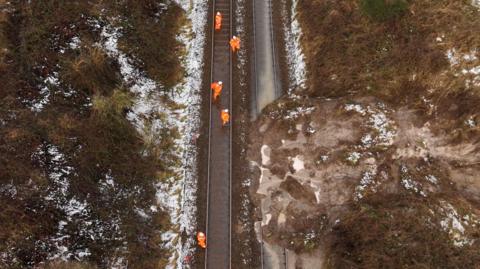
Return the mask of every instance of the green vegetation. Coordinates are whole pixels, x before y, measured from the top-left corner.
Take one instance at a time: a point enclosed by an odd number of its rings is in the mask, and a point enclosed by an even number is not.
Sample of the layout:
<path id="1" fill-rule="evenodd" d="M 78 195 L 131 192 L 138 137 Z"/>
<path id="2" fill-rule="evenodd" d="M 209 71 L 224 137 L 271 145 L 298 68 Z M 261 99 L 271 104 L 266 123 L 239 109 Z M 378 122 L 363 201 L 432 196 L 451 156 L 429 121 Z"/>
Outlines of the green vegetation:
<path id="1" fill-rule="evenodd" d="M 368 16 L 374 19 L 379 21 L 383 21 L 397 17 L 401 15 L 407 11 L 408 7 L 408 3 L 404 0 L 360 0 L 360 5 L 363 12 Z"/>

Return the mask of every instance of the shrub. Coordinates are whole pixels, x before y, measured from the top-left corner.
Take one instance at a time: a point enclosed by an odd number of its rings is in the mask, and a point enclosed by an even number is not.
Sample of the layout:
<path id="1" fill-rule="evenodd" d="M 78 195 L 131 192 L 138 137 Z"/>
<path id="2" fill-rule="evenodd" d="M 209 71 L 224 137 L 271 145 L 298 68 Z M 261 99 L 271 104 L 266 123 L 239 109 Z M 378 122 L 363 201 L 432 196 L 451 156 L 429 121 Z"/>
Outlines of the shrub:
<path id="1" fill-rule="evenodd" d="M 360 6 L 362 10 L 366 15 L 375 20 L 379 21 L 383 21 L 391 19 L 399 16 L 403 14 L 408 8 L 408 3 L 404 0 L 360 0 Z"/>

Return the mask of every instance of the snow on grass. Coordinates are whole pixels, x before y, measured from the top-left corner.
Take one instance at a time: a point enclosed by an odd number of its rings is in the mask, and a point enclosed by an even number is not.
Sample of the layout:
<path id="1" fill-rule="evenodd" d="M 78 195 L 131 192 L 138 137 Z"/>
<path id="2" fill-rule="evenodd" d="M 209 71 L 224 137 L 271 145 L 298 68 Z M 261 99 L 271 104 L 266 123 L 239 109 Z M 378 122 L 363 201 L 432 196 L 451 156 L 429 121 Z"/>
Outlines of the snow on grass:
<path id="1" fill-rule="evenodd" d="M 23 100 L 22 102 L 26 104 L 33 112 L 40 112 L 47 106 L 50 101 L 51 92 L 54 88 L 58 87 L 60 83 L 59 78 L 59 72 L 55 71 L 45 78 L 39 87 L 40 87 L 38 97 L 34 100 Z"/>
<path id="2" fill-rule="evenodd" d="M 118 40 L 121 36 L 121 29 L 110 26 L 102 27 L 103 46 L 109 55 L 117 59 L 124 82 L 135 95 L 136 99 L 128 118 L 148 141 L 155 141 L 156 134 L 160 133 L 164 128 L 178 131 L 180 135 L 174 141 L 175 154 L 181 161 L 178 167 L 173 167 L 174 175 L 157 184 L 157 199 L 160 206 L 167 210 L 171 218 L 172 230 L 162 234 L 165 248 L 171 251 L 169 263 L 166 268 L 184 268 L 183 260 L 186 256 L 193 254 L 195 244 L 194 237 L 196 225 L 196 188 L 197 182 L 196 159 L 196 145 L 191 143 L 197 135 L 200 122 L 201 90 L 204 46 L 205 42 L 205 35 L 204 31 L 207 20 L 208 3 L 204 1 L 178 0 L 176 2 L 186 11 L 190 24 L 184 27 L 177 38 L 186 48 L 186 54 L 182 56 L 181 61 L 187 75 L 183 81 L 175 87 L 174 92 L 169 98 L 176 106 L 171 106 L 162 101 L 161 85 L 159 85 L 134 66 L 134 59 L 128 57 L 118 49 Z M 181 231 L 191 235 L 183 245 L 180 236 Z"/>
<path id="3" fill-rule="evenodd" d="M 289 120 L 293 120 L 297 119 L 302 116 L 308 115 L 315 111 L 315 107 L 306 107 L 298 106 L 300 107 L 296 107 L 293 109 L 288 111 L 287 115 L 284 118 L 284 119 Z"/>
<path id="4" fill-rule="evenodd" d="M 177 103 L 182 105 L 186 108 L 177 112 L 181 120 L 176 123 L 179 129 L 182 138 L 176 142 L 181 152 L 182 167 L 178 171 L 180 175 L 181 179 L 175 188 L 180 192 L 181 211 L 174 223 L 178 223 L 180 231 L 184 231 L 190 236 L 183 246 L 180 239 L 177 244 L 177 254 L 179 259 L 166 268 L 184 268 L 183 261 L 187 255 L 192 255 L 195 250 L 196 218 L 197 210 L 196 206 L 197 178 L 198 177 L 196 167 L 197 160 L 196 149 L 196 145 L 191 143 L 199 132 L 200 122 L 201 94 L 201 86 L 203 74 L 203 62 L 204 48 L 206 40 L 205 27 L 207 24 L 208 2 L 197 0 L 175 0 L 187 12 L 187 16 L 191 23 L 189 27 L 184 28 L 182 33 L 178 38 L 186 47 L 186 55 L 182 58 L 182 63 L 187 75 L 184 81 L 176 87 L 177 94 L 172 99 Z"/>
<path id="5" fill-rule="evenodd" d="M 471 214 L 460 214 L 454 206 L 447 202 L 441 200 L 441 205 L 439 211 L 443 218 L 440 222 L 440 225 L 444 231 L 448 232 L 452 240 L 454 245 L 458 247 L 462 247 L 466 245 L 472 245 L 475 240 L 469 237 L 467 233 L 467 229 L 475 227 L 480 223 L 478 216 Z"/>
<path id="6" fill-rule="evenodd" d="M 478 56 L 478 49 L 473 49 L 466 53 L 462 53 L 458 51 L 454 48 L 452 48 L 446 51 L 447 60 L 448 59 L 456 77 L 461 77 L 465 79 L 465 86 L 469 89 L 473 87 L 480 87 L 480 64 Z"/>
<path id="7" fill-rule="evenodd" d="M 366 115 L 366 111 L 363 107 L 362 105 L 358 104 L 349 104 L 345 105 L 345 110 L 349 112 L 352 111 L 354 111 L 364 116 Z"/>
<path id="8" fill-rule="evenodd" d="M 128 58 L 126 54 L 119 50 L 118 45 L 118 41 L 121 36 L 121 28 L 108 25 L 102 28 L 101 35 L 103 44 L 102 46 L 110 57 L 116 59 L 119 64 L 123 81 L 135 95 L 134 105 L 127 117 L 137 129 L 146 141 L 155 141 L 152 143 L 159 143 L 158 139 L 153 139 L 165 128 L 172 129 L 177 127 L 173 122 L 175 117 L 169 114 L 168 106 L 161 101 L 160 90 L 161 86 L 151 79 L 133 65 L 133 60 Z M 176 224 L 180 212 L 180 203 L 179 190 L 181 190 L 181 184 L 176 177 L 171 177 L 157 184 L 157 198 L 159 205 L 167 211 L 171 217 L 172 224 Z M 175 259 L 178 255 L 179 250 L 177 245 L 180 240 L 175 240 L 179 236 L 180 230 L 167 232 L 171 236 L 161 235 L 164 240 L 164 247 L 172 252 L 171 259 L 171 266 L 176 263 Z M 178 228 L 178 226 L 173 225 L 174 228 Z"/>
<path id="9" fill-rule="evenodd" d="M 410 174 L 408 169 L 405 165 L 401 165 L 400 170 L 400 178 L 401 176 L 400 184 L 407 190 L 412 191 L 425 197 L 427 196 L 423 189 L 422 185 L 418 182 L 414 180 Z"/>
<path id="10" fill-rule="evenodd" d="M 289 71 L 289 77 L 290 83 L 289 94 L 293 93 L 297 88 L 304 89 L 306 86 L 306 70 L 305 57 L 303 53 L 300 40 L 302 35 L 302 32 L 299 21 L 297 19 L 297 5 L 299 0 L 293 0 L 292 3 L 290 13 L 290 18 L 288 15 L 288 11 L 283 9 L 282 19 L 283 17 L 283 25 L 285 36 L 285 40 L 287 52 L 287 56 Z"/>
<path id="11" fill-rule="evenodd" d="M 425 176 L 425 179 L 431 183 L 435 185 L 438 184 L 438 179 L 433 175 L 429 175 Z"/>
<path id="12" fill-rule="evenodd" d="M 235 18 L 236 22 L 235 25 L 235 35 L 241 40 L 241 44 L 240 49 L 237 53 L 237 67 L 240 73 L 238 77 L 239 77 L 239 82 L 242 87 L 246 86 L 247 84 L 246 80 L 248 76 L 247 75 L 247 70 L 246 66 L 248 57 L 247 50 L 247 46 L 244 44 L 247 38 L 247 34 L 245 30 L 245 26 L 246 6 L 246 0 L 237 0 L 236 3 L 235 14 Z"/>
<path id="13" fill-rule="evenodd" d="M 380 183 L 375 181 L 375 178 L 377 174 L 377 166 L 375 165 L 371 165 L 367 168 L 369 169 L 363 173 L 359 184 L 355 189 L 354 199 L 358 201 L 364 197 L 366 191 L 369 190 L 376 191 L 376 186 L 377 188 L 379 184 Z"/>
<path id="14" fill-rule="evenodd" d="M 374 106 L 368 106 L 365 108 L 359 104 L 349 104 L 345 105 L 344 109 L 348 112 L 352 111 L 358 113 L 362 116 L 367 116 L 367 126 L 370 130 L 370 132 L 365 134 L 361 139 L 361 142 L 364 149 L 368 149 L 377 146 L 387 147 L 392 145 L 396 136 L 396 128 L 394 125 L 393 121 L 388 118 L 389 111 L 383 103 L 378 103 Z"/>
<path id="15" fill-rule="evenodd" d="M 352 165 L 356 165 L 360 159 L 361 158 L 361 154 L 358 152 L 351 152 L 351 154 L 350 152 L 346 158 L 346 161 L 352 164 Z"/>
<path id="16" fill-rule="evenodd" d="M 474 118 L 472 117 L 468 118 L 465 122 L 465 126 L 466 125 L 471 128 L 475 128 L 477 125 L 477 124 Z"/>
<path id="17" fill-rule="evenodd" d="M 68 164 L 66 157 L 56 145 L 45 143 L 38 147 L 32 155 L 32 160 L 36 161 L 47 171 L 46 176 L 49 183 L 45 193 L 45 201 L 51 204 L 61 212 L 63 212 L 62 220 L 59 221 L 55 235 L 36 244 L 53 244 L 54 248 L 49 254 L 48 260 L 60 259 L 65 260 L 74 259 L 81 260 L 91 254 L 89 249 L 77 244 L 72 244 L 69 240 L 70 237 L 65 229 L 67 225 L 74 225 L 79 228 L 79 236 L 86 235 L 92 239 L 99 238 L 96 233 L 100 230 L 96 227 L 95 228 L 90 207 L 86 201 L 70 196 L 70 177 L 75 175 L 74 168 Z"/>
<path id="18" fill-rule="evenodd" d="M 81 45 L 81 41 L 80 38 L 75 36 L 75 37 L 72 38 L 68 44 L 69 48 L 73 50 L 79 49 Z"/>

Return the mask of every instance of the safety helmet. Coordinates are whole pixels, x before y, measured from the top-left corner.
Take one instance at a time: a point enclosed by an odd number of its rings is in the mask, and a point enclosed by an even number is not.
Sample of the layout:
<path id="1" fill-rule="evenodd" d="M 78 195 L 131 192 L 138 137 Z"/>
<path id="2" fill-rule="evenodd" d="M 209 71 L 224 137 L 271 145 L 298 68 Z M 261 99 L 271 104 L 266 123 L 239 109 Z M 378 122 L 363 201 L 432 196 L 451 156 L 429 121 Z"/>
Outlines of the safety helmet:
<path id="1" fill-rule="evenodd" d="M 217 12 L 217 15 L 221 15 L 221 13 L 219 12 Z"/>
<path id="2" fill-rule="evenodd" d="M 218 84 L 221 85 L 224 83 L 221 81 L 219 81 Z"/>
<path id="3" fill-rule="evenodd" d="M 222 110 L 225 112 L 229 112 L 229 110 L 227 109 Z"/>
<path id="4" fill-rule="evenodd" d="M 234 35 L 233 38 L 234 39 L 238 38 Z"/>

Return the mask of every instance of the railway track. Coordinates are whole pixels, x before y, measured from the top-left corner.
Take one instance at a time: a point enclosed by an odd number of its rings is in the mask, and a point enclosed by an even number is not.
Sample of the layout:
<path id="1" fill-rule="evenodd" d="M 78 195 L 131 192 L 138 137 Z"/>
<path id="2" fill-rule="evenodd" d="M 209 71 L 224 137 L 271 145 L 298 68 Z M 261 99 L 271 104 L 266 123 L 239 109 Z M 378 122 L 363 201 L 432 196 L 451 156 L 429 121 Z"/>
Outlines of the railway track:
<path id="1" fill-rule="evenodd" d="M 205 255 L 205 268 L 231 268 L 231 210 L 232 202 L 231 198 L 232 164 L 232 122 L 227 126 L 223 127 L 220 118 L 221 109 L 227 108 L 230 112 L 231 119 L 233 119 L 232 110 L 232 54 L 229 45 L 229 41 L 233 34 L 233 0 L 213 0 L 211 16 L 212 21 L 216 12 L 221 12 L 223 17 L 221 31 L 215 31 L 212 22 L 211 48 L 211 82 L 218 81 L 223 81 L 223 88 L 219 104 L 210 103 L 208 155 L 207 190 L 207 204 L 206 221 L 207 247 Z M 210 89 L 210 100 L 212 100 L 212 93 Z"/>

